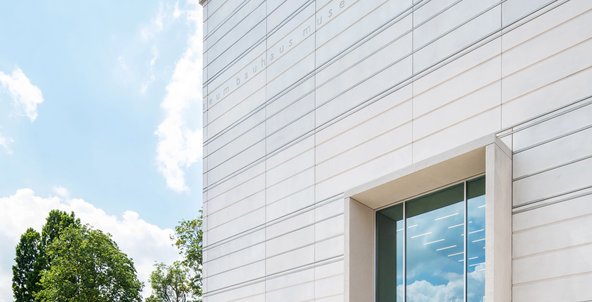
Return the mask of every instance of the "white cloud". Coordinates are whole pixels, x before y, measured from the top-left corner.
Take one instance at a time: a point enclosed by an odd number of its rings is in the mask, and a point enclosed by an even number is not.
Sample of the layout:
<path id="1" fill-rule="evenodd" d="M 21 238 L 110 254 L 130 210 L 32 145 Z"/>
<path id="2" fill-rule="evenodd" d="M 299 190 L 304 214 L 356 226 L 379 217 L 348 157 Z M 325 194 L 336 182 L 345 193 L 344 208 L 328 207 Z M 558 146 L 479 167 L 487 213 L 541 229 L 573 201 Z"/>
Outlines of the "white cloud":
<path id="1" fill-rule="evenodd" d="M 158 10 L 156 15 L 152 18 L 151 22 L 147 25 L 142 27 L 140 31 L 140 36 L 141 34 L 142 39 L 147 40 L 154 38 L 155 35 L 162 31 L 164 27 L 164 23 L 165 15 L 162 4 L 161 3 Z"/>
<path id="2" fill-rule="evenodd" d="M 156 79 L 155 70 L 155 66 L 157 61 L 159 57 L 159 51 L 157 47 L 153 46 L 151 50 L 151 57 L 149 61 L 149 67 L 148 78 L 140 87 L 140 93 L 145 95 L 149 87 Z"/>
<path id="3" fill-rule="evenodd" d="M 74 211 L 83 223 L 87 223 L 100 230 L 110 233 L 121 249 L 134 260 L 139 279 L 145 283 L 144 291 L 145 295 L 149 293 L 149 278 L 154 262 L 159 261 L 168 263 L 179 258 L 169 238 L 173 231 L 169 229 L 163 229 L 140 218 L 138 213 L 131 211 L 127 211 L 119 217 L 107 213 L 101 209 L 82 199 L 65 197 L 60 194 L 54 196 L 44 197 L 37 196 L 31 189 L 20 189 L 13 195 L 6 197 L 0 197 L 0 259 L 0 301 L 11 301 L 11 268 L 14 257 L 14 249 L 21 235 L 28 227 L 32 227 L 39 231 L 51 209 L 58 209 L 69 212 Z M 56 191 L 67 194 L 67 189 L 58 187 Z"/>
<path id="4" fill-rule="evenodd" d="M 464 281 L 461 275 L 449 273 L 447 278 L 448 282 L 444 284 L 434 284 L 426 280 L 417 280 L 407 286 L 407 300 L 414 302 L 463 302 Z M 477 265 L 474 271 L 469 272 L 467 276 L 469 288 L 467 292 L 469 301 L 483 301 L 484 286 L 485 278 L 485 268 L 484 263 Z M 397 288 L 398 301 L 403 301 L 403 285 L 398 285 Z"/>
<path id="5" fill-rule="evenodd" d="M 425 280 L 418 280 L 407 286 L 407 295 L 409 301 L 418 302 L 463 302 L 463 291 L 464 287 L 462 278 L 461 278 L 445 284 L 435 285 Z"/>
<path id="6" fill-rule="evenodd" d="M 60 197 L 65 198 L 69 197 L 69 192 L 67 188 L 60 186 L 54 186 L 52 190 L 56 195 Z"/>
<path id="7" fill-rule="evenodd" d="M 11 74 L 7 74 L 1 71 L 0 72 L 0 85 L 4 87 L 7 90 L 13 101 L 24 113 L 29 118 L 32 123 L 37 117 L 37 106 L 43 102 L 43 96 L 41 91 L 38 87 L 34 85 L 19 67 L 16 67 Z"/>
<path id="8" fill-rule="evenodd" d="M 155 133 L 158 138 L 157 154 L 156 158 L 158 169 L 165 178 L 168 187 L 175 191 L 180 192 L 188 190 L 185 180 L 185 171 L 196 163 L 202 157 L 202 135 L 201 128 L 194 129 L 188 124 L 189 118 L 201 117 L 201 107 L 202 95 L 201 91 L 202 49 L 202 10 L 197 1 L 192 1 L 188 3 L 193 8 L 186 12 L 187 19 L 193 27 L 193 34 L 187 39 L 187 47 L 182 56 L 177 62 L 171 79 L 166 88 L 166 94 L 161 104 L 165 116 Z"/>
<path id="9" fill-rule="evenodd" d="M 11 301 L 13 300 L 12 295 L 11 285 L 12 279 L 12 275 L 10 270 L 6 270 L 2 269 L 0 272 L 0 301 L 4 302 Z"/>
<path id="10" fill-rule="evenodd" d="M 5 137 L 1 132 L 0 134 L 0 150 L 2 150 L 6 153 L 8 154 L 12 154 L 12 150 L 9 146 L 13 143 L 13 139 L 9 137 Z"/>
<path id="11" fill-rule="evenodd" d="M 139 35 L 144 45 L 139 49 L 144 49 L 146 44 L 151 45 L 150 50 L 151 50 L 150 57 L 146 65 L 141 67 L 142 69 L 147 68 L 147 72 L 141 72 L 142 81 L 139 86 L 139 90 L 140 94 L 144 95 L 148 93 L 148 90 L 157 79 L 155 67 L 160 58 L 160 48 L 162 43 L 168 39 L 163 40 L 163 36 L 169 35 L 171 27 L 179 18 L 185 14 L 185 8 L 180 8 L 178 1 L 173 4 L 171 1 L 160 0 L 158 4 L 158 8 L 150 21 L 140 27 Z M 168 65 L 168 62 L 163 63 Z"/>
<path id="12" fill-rule="evenodd" d="M 182 13 L 182 12 L 179 7 L 179 3 L 177 2 L 176 2 L 174 7 L 173 14 L 173 19 L 176 19 L 180 17 Z"/>

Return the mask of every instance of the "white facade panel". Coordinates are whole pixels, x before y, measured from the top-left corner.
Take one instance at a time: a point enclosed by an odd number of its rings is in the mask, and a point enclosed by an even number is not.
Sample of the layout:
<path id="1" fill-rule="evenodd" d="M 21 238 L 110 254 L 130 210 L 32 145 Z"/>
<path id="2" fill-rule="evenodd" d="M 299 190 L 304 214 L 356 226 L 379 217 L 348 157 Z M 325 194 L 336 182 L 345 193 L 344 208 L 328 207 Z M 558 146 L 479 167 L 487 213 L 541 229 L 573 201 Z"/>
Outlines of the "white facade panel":
<path id="1" fill-rule="evenodd" d="M 592 259 L 592 141 L 592 2 L 584 0 L 489 1 L 407 0 L 259 0 L 237 1 L 210 0 L 204 2 L 204 141 L 204 301 L 351 301 L 348 270 L 359 263 L 350 263 L 347 254 L 351 228 L 344 201 L 348 191 L 409 170 L 487 136 L 495 136 L 509 148 L 501 151 L 512 158 L 512 301 L 591 301 Z"/>

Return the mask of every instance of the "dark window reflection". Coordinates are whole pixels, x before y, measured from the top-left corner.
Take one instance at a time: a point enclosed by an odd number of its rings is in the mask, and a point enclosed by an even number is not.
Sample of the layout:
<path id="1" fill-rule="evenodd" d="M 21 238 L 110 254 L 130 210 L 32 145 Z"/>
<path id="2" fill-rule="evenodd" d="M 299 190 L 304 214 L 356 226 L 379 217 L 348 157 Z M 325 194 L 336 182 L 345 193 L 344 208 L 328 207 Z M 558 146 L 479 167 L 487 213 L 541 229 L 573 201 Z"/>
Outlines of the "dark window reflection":
<path id="1" fill-rule="evenodd" d="M 377 266 L 376 285 L 377 301 L 404 301 L 396 297 L 402 297 L 403 285 L 403 245 L 404 241 L 403 222 L 403 205 L 397 205 L 381 211 L 377 213 L 376 219 L 377 227 L 377 261 L 380 265 Z"/>
<path id="2" fill-rule="evenodd" d="M 403 301 L 412 302 L 434 301 L 459 302 L 464 301 L 466 288 L 466 302 L 483 301 L 485 270 L 485 182 L 483 177 L 467 182 L 465 195 L 465 182 L 377 212 L 376 220 L 377 226 L 377 250 L 376 301 L 381 302 Z M 465 288 L 465 270 L 467 275 Z"/>
<path id="3" fill-rule="evenodd" d="M 463 184 L 408 202 L 406 206 L 407 226 L 407 277 L 407 302 L 416 302 L 431 301 L 438 302 L 463 302 L 463 279 L 464 240 L 463 236 L 464 230 L 464 202 Z"/>

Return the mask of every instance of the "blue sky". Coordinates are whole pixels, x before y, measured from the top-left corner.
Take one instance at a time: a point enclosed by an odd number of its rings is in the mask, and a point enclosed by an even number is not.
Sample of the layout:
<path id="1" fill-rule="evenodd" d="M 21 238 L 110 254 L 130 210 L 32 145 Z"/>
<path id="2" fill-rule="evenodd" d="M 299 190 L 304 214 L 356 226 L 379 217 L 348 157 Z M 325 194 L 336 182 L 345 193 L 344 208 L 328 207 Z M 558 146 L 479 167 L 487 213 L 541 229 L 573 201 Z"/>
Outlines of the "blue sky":
<path id="1" fill-rule="evenodd" d="M 0 5 L 0 213 L 1 218 L 11 220 L 0 224 L 0 236 L 11 242 L 28 225 L 38 226 L 51 205 L 73 210 L 88 211 L 87 218 L 112 231 L 115 238 L 125 238 L 127 222 L 155 231 L 145 236 L 167 233 L 181 219 L 195 217 L 201 205 L 201 8 L 195 0 L 127 1 L 49 1 L 15 1 L 1 0 Z M 8 261 L 0 259 L 0 302 L 9 299 L 2 295 Z M 0 251 L 0 258 L 12 258 L 12 250 Z M 170 259 L 170 250 L 161 253 Z M 45 209 L 37 211 L 32 205 Z"/>
<path id="2" fill-rule="evenodd" d="M 201 205 L 200 179 L 201 169 L 198 162 L 187 170 L 186 183 L 190 190 L 179 193 L 171 189 L 157 168 L 156 157 L 157 137 L 154 132 L 165 117 L 160 105 L 166 93 L 165 88 L 171 78 L 176 62 L 182 55 L 192 28 L 182 17 L 173 20 L 165 15 L 161 21 L 154 20 L 169 10 L 174 10 L 174 1 L 1 1 L 0 8 L 0 71 L 8 73 L 18 66 L 42 92 L 44 100 L 37 108 L 38 115 L 34 122 L 22 117 L 5 92 L 0 97 L 0 132 L 12 138 L 11 154 L 0 153 L 0 196 L 11 194 L 18 188 L 31 188 L 40 194 L 49 194 L 54 186 L 66 187 L 73 196 L 82 197 L 109 212 L 116 213 L 132 209 L 146 219 L 163 227 L 173 226 L 180 218 L 189 218 Z M 197 119 L 202 114 L 196 110 L 192 115 Z M 162 22 L 162 29 L 157 28 L 156 22 Z M 156 57 L 152 68 L 149 62 Z"/>

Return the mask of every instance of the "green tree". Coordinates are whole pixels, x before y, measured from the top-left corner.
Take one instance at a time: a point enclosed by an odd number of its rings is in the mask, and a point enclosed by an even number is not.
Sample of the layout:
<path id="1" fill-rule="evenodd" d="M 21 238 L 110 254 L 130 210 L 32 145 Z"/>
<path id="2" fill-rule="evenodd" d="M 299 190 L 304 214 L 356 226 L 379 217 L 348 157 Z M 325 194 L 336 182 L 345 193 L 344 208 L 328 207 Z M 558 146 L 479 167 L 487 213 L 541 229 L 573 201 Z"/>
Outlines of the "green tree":
<path id="1" fill-rule="evenodd" d="M 69 214 L 58 210 L 51 210 L 43 227 L 41 234 L 30 228 L 23 234 L 19 243 L 16 249 L 15 265 L 13 267 L 13 294 L 17 302 L 26 301 L 33 301 L 36 294 L 41 288 L 39 283 L 41 278 L 41 272 L 49 268 L 51 260 L 45 251 L 46 247 L 58 237 L 61 231 L 70 226 L 80 226 L 80 221 L 76 219 L 74 213 Z"/>
<path id="2" fill-rule="evenodd" d="M 38 261 L 40 251 L 39 250 L 41 237 L 39 233 L 30 227 L 22 235 L 16 249 L 15 263 L 12 268 L 13 274 L 12 284 L 13 294 L 16 302 L 30 302 L 34 301 L 34 295 L 39 289 L 40 269 Z"/>
<path id="3" fill-rule="evenodd" d="M 145 300 L 145 302 L 186 302 L 191 294 L 191 290 L 188 277 L 188 270 L 181 262 L 175 261 L 172 265 L 168 266 L 163 263 L 159 263 L 155 265 L 155 270 L 151 273 L 150 280 L 152 291 L 152 295 Z"/>
<path id="4" fill-rule="evenodd" d="M 151 275 L 151 285 L 153 294 L 144 301 L 147 302 L 164 302 L 193 301 L 197 302 L 202 301 L 202 243 L 203 239 L 202 224 L 202 211 L 200 211 L 199 216 L 194 219 L 180 221 L 178 226 L 175 227 L 175 233 L 171 238 L 182 257 L 182 261 L 176 262 L 169 266 L 161 263 L 155 265 L 155 269 Z"/>
<path id="5" fill-rule="evenodd" d="M 198 217 L 194 219 L 180 221 L 179 225 L 175 227 L 175 234 L 173 237 L 174 243 L 183 257 L 182 264 L 189 269 L 189 284 L 195 301 L 201 301 L 202 289 L 202 271 L 203 249 L 203 230 L 202 232 L 203 214 L 201 210 Z"/>
<path id="6" fill-rule="evenodd" d="M 80 220 L 76 218 L 74 212 L 68 213 L 55 209 L 50 211 L 41 232 L 41 245 L 44 247 L 48 246 L 60 235 L 61 231 L 72 225 L 81 226 Z"/>
<path id="7" fill-rule="evenodd" d="M 50 211 L 42 228 L 40 245 L 39 247 L 40 251 L 38 259 L 38 265 L 42 271 L 49 269 L 52 260 L 46 252 L 46 248 L 51 245 L 54 240 L 57 239 L 62 231 L 71 226 L 76 227 L 81 227 L 81 223 L 79 219 L 76 218 L 74 212 L 68 213 L 54 209 Z"/>
<path id="8" fill-rule="evenodd" d="M 45 249 L 47 256 L 51 261 L 49 268 L 41 273 L 41 289 L 36 296 L 38 301 L 91 302 L 126 302 L 141 301 L 140 294 L 142 284 L 138 281 L 132 260 L 119 250 L 117 245 L 110 236 L 98 230 L 91 229 L 87 226 L 78 226 L 74 224 L 61 231 Z"/>

